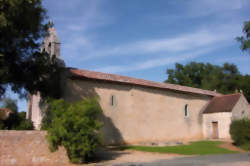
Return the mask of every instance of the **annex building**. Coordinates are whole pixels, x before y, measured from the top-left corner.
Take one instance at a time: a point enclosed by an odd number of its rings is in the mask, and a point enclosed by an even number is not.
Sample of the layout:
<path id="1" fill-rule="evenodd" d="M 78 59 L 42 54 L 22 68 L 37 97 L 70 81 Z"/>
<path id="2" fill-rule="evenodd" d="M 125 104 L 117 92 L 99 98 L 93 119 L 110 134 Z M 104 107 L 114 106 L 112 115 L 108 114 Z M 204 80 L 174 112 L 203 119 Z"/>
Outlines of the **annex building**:
<path id="1" fill-rule="evenodd" d="M 250 107 L 246 99 L 242 93 L 237 93 L 228 95 L 224 95 L 216 92 L 172 84 L 161 83 L 118 75 L 91 71 L 72 68 L 66 68 L 65 79 L 63 86 L 63 98 L 67 101 L 71 102 L 81 100 L 89 96 L 98 96 L 100 105 L 103 111 L 103 116 L 102 118 L 103 126 L 102 130 L 104 143 L 109 145 L 114 144 L 124 144 L 122 143 L 132 144 L 152 142 L 187 141 L 211 138 L 230 139 L 229 128 L 232 120 L 246 117 L 250 117 Z M 40 96 L 38 94 L 30 97 L 28 104 L 27 118 L 30 118 L 34 123 L 36 129 L 40 128 L 43 112 L 40 106 Z M 60 43 L 54 28 L 50 26 L 49 31 L 49 36 L 45 37 L 43 47 L 49 54 L 54 55 L 60 60 Z"/>

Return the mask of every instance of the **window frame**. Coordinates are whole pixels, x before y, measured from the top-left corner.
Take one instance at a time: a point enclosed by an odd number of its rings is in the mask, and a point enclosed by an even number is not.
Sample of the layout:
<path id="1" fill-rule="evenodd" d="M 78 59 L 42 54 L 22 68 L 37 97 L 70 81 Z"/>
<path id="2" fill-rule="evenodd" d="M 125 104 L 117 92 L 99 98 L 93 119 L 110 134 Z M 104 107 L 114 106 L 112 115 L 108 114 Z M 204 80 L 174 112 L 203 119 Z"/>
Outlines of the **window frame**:
<path id="1" fill-rule="evenodd" d="M 116 105 L 116 98 L 114 94 L 111 94 L 110 101 L 110 105 L 111 107 L 115 107 Z"/>
<path id="2" fill-rule="evenodd" d="M 184 109 L 184 116 L 185 118 L 189 118 L 188 104 L 185 104 Z"/>

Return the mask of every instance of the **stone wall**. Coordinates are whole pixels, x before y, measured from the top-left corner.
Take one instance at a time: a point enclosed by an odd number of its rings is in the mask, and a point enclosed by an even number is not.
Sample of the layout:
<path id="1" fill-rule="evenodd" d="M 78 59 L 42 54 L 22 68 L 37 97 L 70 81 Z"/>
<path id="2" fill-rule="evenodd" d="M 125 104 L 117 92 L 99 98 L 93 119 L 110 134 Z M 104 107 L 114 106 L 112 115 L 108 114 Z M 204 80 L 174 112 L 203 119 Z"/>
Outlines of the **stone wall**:
<path id="1" fill-rule="evenodd" d="M 48 144 L 46 138 L 46 131 L 12 131 L 0 130 L 0 166 L 59 166 L 70 165 L 65 149 L 61 147 L 58 151 L 51 153 L 48 148 Z"/>
<path id="2" fill-rule="evenodd" d="M 250 111 L 248 102 L 244 96 L 242 94 L 239 100 L 235 106 L 234 107 L 232 111 L 232 120 L 241 119 L 245 118 L 250 117 Z"/>
<path id="3" fill-rule="evenodd" d="M 166 90 L 114 83 L 90 80 L 68 80 L 64 90 L 64 98 L 68 101 L 74 101 L 81 100 L 87 96 L 99 96 L 99 102 L 103 110 L 104 115 L 102 120 L 104 124 L 103 130 L 103 138 L 104 144 L 119 144 L 123 143 L 132 144 L 137 144 L 151 142 L 178 141 L 185 141 L 198 140 L 203 138 L 202 125 L 202 113 L 211 98 L 207 96 L 203 95 L 190 94 Z M 186 118 L 184 111 L 186 105 L 188 105 L 188 115 Z M 111 101 L 112 97 L 114 100 L 113 105 Z"/>
<path id="4" fill-rule="evenodd" d="M 229 134 L 230 126 L 231 122 L 232 114 L 231 112 L 217 112 L 219 113 L 215 113 L 203 114 L 203 129 L 204 137 L 207 138 L 212 138 L 213 127 L 212 124 L 214 122 L 218 122 L 218 137 L 221 139 L 231 139 L 230 132 Z"/>

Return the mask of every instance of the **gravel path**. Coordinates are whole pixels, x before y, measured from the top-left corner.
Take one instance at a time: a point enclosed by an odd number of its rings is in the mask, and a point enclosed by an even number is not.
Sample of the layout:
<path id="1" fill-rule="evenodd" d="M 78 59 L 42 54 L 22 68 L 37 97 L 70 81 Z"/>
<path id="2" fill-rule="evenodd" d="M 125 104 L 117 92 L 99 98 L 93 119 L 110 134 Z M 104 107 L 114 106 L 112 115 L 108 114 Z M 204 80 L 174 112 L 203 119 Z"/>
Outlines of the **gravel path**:
<path id="1" fill-rule="evenodd" d="M 113 164 L 111 165 L 118 166 L 250 166 L 250 153 L 242 153 L 238 154 L 233 154 L 213 155 L 198 156 L 188 157 L 183 157 L 179 158 L 158 160 L 150 162 L 130 162 L 119 164 Z"/>

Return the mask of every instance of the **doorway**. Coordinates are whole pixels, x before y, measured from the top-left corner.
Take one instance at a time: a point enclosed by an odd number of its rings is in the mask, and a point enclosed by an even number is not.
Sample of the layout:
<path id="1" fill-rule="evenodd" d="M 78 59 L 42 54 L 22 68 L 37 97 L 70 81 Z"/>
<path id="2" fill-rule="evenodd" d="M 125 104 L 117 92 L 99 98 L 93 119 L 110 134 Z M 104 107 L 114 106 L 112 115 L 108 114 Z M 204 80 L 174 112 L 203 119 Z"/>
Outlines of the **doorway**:
<path id="1" fill-rule="evenodd" d="M 212 138 L 214 139 L 218 139 L 219 138 L 218 133 L 218 122 L 216 121 L 214 122 L 212 122 Z"/>

